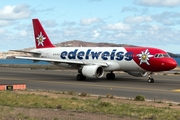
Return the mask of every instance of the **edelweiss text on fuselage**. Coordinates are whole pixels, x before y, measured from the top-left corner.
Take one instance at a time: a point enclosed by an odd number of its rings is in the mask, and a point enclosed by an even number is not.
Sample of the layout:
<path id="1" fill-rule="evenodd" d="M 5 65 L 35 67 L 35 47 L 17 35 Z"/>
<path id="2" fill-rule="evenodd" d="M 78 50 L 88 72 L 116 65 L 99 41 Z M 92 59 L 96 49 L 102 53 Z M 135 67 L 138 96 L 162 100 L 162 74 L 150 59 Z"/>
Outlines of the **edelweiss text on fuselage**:
<path id="1" fill-rule="evenodd" d="M 97 59 L 97 60 L 101 58 L 103 60 L 115 60 L 119 61 L 123 60 L 130 61 L 133 59 L 133 54 L 134 53 L 130 52 L 117 51 L 117 49 L 113 49 L 111 52 L 107 51 L 94 51 L 90 49 L 89 49 L 86 51 L 80 51 L 77 49 L 76 49 L 72 51 L 67 52 L 69 51 L 65 51 L 61 52 L 60 57 L 62 59 L 77 59 L 81 60 L 86 59 L 86 60 L 91 59 Z"/>

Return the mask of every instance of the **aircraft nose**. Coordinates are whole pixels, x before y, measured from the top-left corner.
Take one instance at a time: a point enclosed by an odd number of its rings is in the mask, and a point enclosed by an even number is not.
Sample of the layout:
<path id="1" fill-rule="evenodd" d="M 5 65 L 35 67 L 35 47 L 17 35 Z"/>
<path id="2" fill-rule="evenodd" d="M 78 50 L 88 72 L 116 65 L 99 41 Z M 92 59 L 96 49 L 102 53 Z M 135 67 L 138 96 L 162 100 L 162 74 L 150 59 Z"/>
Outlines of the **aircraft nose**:
<path id="1" fill-rule="evenodd" d="M 172 57 L 168 62 L 168 68 L 171 69 L 175 69 L 173 68 L 177 67 L 177 63 Z"/>

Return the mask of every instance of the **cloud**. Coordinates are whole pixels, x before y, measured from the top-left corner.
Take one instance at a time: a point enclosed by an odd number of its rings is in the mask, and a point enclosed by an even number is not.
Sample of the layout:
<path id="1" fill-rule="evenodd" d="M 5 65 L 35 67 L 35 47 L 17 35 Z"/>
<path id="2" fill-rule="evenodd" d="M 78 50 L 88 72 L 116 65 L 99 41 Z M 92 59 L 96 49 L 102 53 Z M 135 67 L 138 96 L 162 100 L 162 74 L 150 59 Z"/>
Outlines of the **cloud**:
<path id="1" fill-rule="evenodd" d="M 0 29 L 0 35 L 2 35 L 6 33 L 6 30 L 4 29 Z"/>
<path id="2" fill-rule="evenodd" d="M 49 12 L 52 11 L 50 12 L 54 11 L 54 7 L 50 7 L 50 8 L 38 9 L 35 11 L 42 12 Z"/>
<path id="3" fill-rule="evenodd" d="M 55 22 L 57 21 L 53 20 L 48 20 L 46 21 L 42 21 L 42 24 L 46 27 L 50 27 L 48 28 L 53 27 L 55 27 L 59 24 Z"/>
<path id="4" fill-rule="evenodd" d="M 100 36 L 100 32 L 98 30 L 94 30 L 92 36 L 92 37 L 96 38 Z"/>
<path id="5" fill-rule="evenodd" d="M 125 12 L 137 12 L 135 13 L 140 12 L 141 14 L 145 14 L 148 13 L 149 9 L 147 7 L 145 8 L 140 9 L 136 7 L 129 6 L 127 7 L 123 7 L 121 11 L 122 13 Z"/>
<path id="6" fill-rule="evenodd" d="M 173 26 L 179 24 L 180 14 L 180 12 L 175 12 L 163 11 L 165 12 L 154 14 L 153 14 L 150 16 L 131 16 L 124 18 L 124 22 L 128 24 L 135 24 L 142 23 L 146 23 L 150 24 L 151 22 L 155 22 L 151 24 L 154 24 L 156 22 L 159 24 L 161 24 L 165 26 Z"/>
<path id="7" fill-rule="evenodd" d="M 12 24 L 12 22 L 10 21 L 4 20 L 0 20 L 0 27 L 2 27 L 7 26 Z"/>
<path id="8" fill-rule="evenodd" d="M 126 23 L 118 22 L 120 23 L 110 24 L 106 25 L 104 28 L 108 30 L 114 30 L 127 31 L 131 29 L 131 26 L 128 24 L 124 24 Z"/>
<path id="9" fill-rule="evenodd" d="M 20 5 L 12 6 L 8 6 L 10 5 L 5 6 L 1 9 L 0 10 L 0 19 L 4 20 L 8 20 L 21 19 L 28 18 L 30 17 L 32 13 L 31 10 L 30 10 L 28 5 L 24 4 L 18 4 Z"/>
<path id="10" fill-rule="evenodd" d="M 76 25 L 76 22 L 70 21 L 64 21 L 62 24 L 62 26 L 71 26 Z"/>
<path id="11" fill-rule="evenodd" d="M 129 17 L 125 18 L 125 22 L 128 23 L 132 24 L 137 23 L 149 22 L 153 21 L 152 17 L 150 16 L 136 16 L 134 17 Z"/>
<path id="12" fill-rule="evenodd" d="M 133 33 L 129 33 L 128 36 L 130 38 L 127 38 L 132 40 L 132 44 L 149 45 L 154 45 L 152 46 L 160 45 L 175 44 L 179 44 L 180 42 L 179 40 L 180 36 L 180 31 L 177 30 L 170 27 L 166 27 L 161 25 L 142 24 L 138 24 L 133 26 L 132 25 Z"/>
<path id="13" fill-rule="evenodd" d="M 171 12 L 165 11 L 159 14 L 152 15 L 152 18 L 157 22 L 162 24 L 166 26 L 178 24 L 178 22 L 176 21 L 178 21 L 180 17 L 178 16 L 180 16 L 180 12 Z"/>
<path id="14" fill-rule="evenodd" d="M 28 35 L 27 31 L 23 30 L 23 31 L 18 32 L 19 36 L 26 37 Z"/>
<path id="15" fill-rule="evenodd" d="M 88 26 L 94 23 L 97 23 L 102 21 L 102 19 L 94 17 L 92 18 L 84 18 L 80 20 L 80 25 Z"/>
<path id="16" fill-rule="evenodd" d="M 115 37 L 118 38 L 122 38 L 127 37 L 127 34 L 125 33 L 120 32 L 120 33 L 115 34 L 114 38 Z"/>
<path id="17" fill-rule="evenodd" d="M 80 29 L 76 28 L 67 28 L 63 30 L 63 36 L 71 38 L 72 37 L 78 37 L 79 34 L 84 32 L 80 32 Z"/>
<path id="18" fill-rule="evenodd" d="M 129 7 L 123 7 L 121 11 L 122 12 L 137 12 L 139 10 L 135 7 L 127 6 Z"/>
<path id="19" fill-rule="evenodd" d="M 163 7 L 172 7 L 179 6 L 180 4 L 180 0 L 135 0 L 135 2 L 134 3 L 139 5 L 148 6 Z"/>

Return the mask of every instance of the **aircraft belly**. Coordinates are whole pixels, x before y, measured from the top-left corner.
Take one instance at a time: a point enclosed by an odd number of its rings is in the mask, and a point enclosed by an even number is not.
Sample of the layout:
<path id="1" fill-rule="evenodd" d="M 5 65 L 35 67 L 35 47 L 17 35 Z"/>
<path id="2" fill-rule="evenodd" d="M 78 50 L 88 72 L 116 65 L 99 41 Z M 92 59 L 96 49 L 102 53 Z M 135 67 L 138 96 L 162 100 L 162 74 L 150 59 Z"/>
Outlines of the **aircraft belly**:
<path id="1" fill-rule="evenodd" d="M 109 61 L 105 63 L 109 66 L 103 68 L 105 69 L 103 70 L 108 71 L 117 71 L 121 69 L 121 67 L 119 63 L 115 61 Z"/>
<path id="2" fill-rule="evenodd" d="M 121 62 L 117 61 L 108 61 L 106 62 L 108 66 L 103 68 L 105 69 L 103 70 L 108 71 L 132 71 L 130 70 L 137 71 L 146 71 L 139 66 L 133 61 L 119 61 Z"/>
<path id="3" fill-rule="evenodd" d="M 131 61 L 125 61 L 118 63 L 120 64 L 121 70 L 126 71 L 133 71 L 131 70 L 140 71 L 147 71 L 143 69 L 138 65 L 135 63 L 137 62 Z"/>

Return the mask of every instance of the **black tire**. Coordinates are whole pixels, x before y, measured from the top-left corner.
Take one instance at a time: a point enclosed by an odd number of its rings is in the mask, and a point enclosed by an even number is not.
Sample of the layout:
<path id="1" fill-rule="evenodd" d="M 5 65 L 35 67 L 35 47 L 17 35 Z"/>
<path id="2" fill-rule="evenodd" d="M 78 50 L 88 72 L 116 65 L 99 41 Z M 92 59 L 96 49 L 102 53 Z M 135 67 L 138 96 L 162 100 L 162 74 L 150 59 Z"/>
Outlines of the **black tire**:
<path id="1" fill-rule="evenodd" d="M 78 74 L 76 77 L 77 80 L 86 80 L 86 76 L 82 75 L 83 74 Z"/>
<path id="2" fill-rule="evenodd" d="M 111 79 L 111 77 L 110 73 L 107 73 L 106 75 L 106 79 L 109 79 L 107 80 Z"/>
<path id="3" fill-rule="evenodd" d="M 106 79 L 110 80 L 111 78 L 111 80 L 114 79 L 115 79 L 115 74 L 113 73 L 107 73 L 106 75 Z"/>
<path id="4" fill-rule="evenodd" d="M 86 80 L 86 76 L 82 75 L 82 80 Z"/>
<path id="5" fill-rule="evenodd" d="M 110 73 L 111 75 L 111 79 L 114 80 L 115 78 L 115 74 L 114 73 Z"/>
<path id="6" fill-rule="evenodd" d="M 76 78 L 77 80 L 81 80 L 82 79 L 82 75 L 81 74 L 77 74 Z"/>
<path id="7" fill-rule="evenodd" d="M 148 83 L 154 83 L 154 79 L 152 78 L 148 78 Z"/>
<path id="8" fill-rule="evenodd" d="M 154 79 L 152 77 L 151 79 L 151 83 L 154 83 Z"/>

